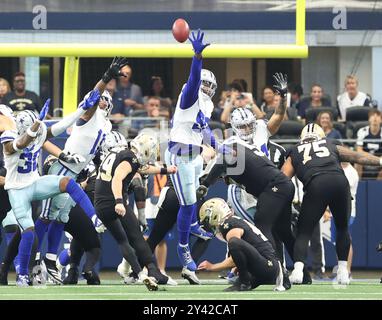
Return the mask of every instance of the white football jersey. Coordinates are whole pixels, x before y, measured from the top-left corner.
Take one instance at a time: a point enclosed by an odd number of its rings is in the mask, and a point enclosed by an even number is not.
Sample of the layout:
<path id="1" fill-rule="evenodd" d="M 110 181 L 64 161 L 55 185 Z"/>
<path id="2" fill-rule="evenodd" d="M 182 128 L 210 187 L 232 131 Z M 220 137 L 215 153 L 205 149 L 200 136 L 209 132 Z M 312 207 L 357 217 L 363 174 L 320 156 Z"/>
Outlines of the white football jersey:
<path id="1" fill-rule="evenodd" d="M 5 167 L 7 170 L 4 189 L 8 190 L 11 189 L 20 189 L 28 186 L 38 179 L 40 176 L 38 170 L 38 159 L 42 145 L 46 142 L 47 128 L 43 122 L 41 125 L 41 134 L 26 148 L 10 155 L 4 154 L 4 159 Z M 1 143 L 3 144 L 7 142 L 13 141 L 19 136 L 17 132 L 13 130 L 11 131 L 4 131 L 1 137 Z"/>
<path id="2" fill-rule="evenodd" d="M 261 119 L 257 120 L 256 121 L 256 129 L 252 141 L 253 139 L 253 144 L 257 149 L 261 151 L 269 157 L 269 153 L 267 145 L 268 145 L 269 138 L 271 137 L 271 133 L 269 131 L 267 126 L 268 124 L 267 120 Z"/>
<path id="3" fill-rule="evenodd" d="M 201 146 L 202 144 L 203 136 L 201 130 L 204 129 L 206 124 L 210 118 L 214 107 L 213 102 L 209 99 L 204 99 L 199 89 L 198 99 L 192 106 L 187 109 L 181 109 L 180 104 L 182 93 L 179 95 L 175 113 L 172 120 L 172 128 L 170 132 L 170 141 L 177 142 L 184 144 L 191 144 L 197 146 Z"/>
<path id="4" fill-rule="evenodd" d="M 84 157 L 86 161 L 78 164 L 68 163 L 60 161 L 65 167 L 78 174 L 86 167 L 95 156 L 99 147 L 102 143 L 107 133 L 111 131 L 112 126 L 110 121 L 104 117 L 103 111 L 97 108 L 97 110 L 90 120 L 82 125 L 74 124 L 70 135 L 65 144 L 64 151 L 78 154 Z"/>

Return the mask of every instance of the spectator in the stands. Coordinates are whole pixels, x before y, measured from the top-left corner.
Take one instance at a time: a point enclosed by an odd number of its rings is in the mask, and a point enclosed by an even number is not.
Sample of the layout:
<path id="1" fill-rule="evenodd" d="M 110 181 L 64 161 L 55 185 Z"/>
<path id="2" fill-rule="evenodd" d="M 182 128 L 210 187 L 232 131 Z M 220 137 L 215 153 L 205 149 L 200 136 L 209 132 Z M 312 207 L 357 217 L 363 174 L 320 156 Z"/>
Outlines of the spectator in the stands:
<path id="1" fill-rule="evenodd" d="M 144 107 L 146 111 L 146 114 L 142 115 L 143 117 L 152 118 L 156 118 L 160 116 L 160 98 L 155 96 L 153 96 L 148 98 L 146 103 L 145 103 Z M 153 128 L 159 127 L 159 121 L 156 119 L 149 119 L 145 120 L 133 120 L 131 125 L 133 129 L 138 130 L 138 131 L 144 128 L 150 127 Z"/>
<path id="2" fill-rule="evenodd" d="M 263 113 L 267 114 L 269 110 L 274 110 L 274 99 L 275 93 L 273 87 L 269 86 L 267 86 L 263 88 L 262 93 L 262 101 L 260 105 L 260 109 Z"/>
<path id="3" fill-rule="evenodd" d="M 172 100 L 171 98 L 167 96 L 164 86 L 162 78 L 159 76 L 152 76 L 150 80 L 150 86 L 149 90 L 148 95 L 143 98 L 144 103 L 146 104 L 149 98 L 154 96 L 159 98 L 160 100 L 160 115 L 163 116 L 170 118 L 172 115 L 172 106 L 173 108 Z"/>
<path id="4" fill-rule="evenodd" d="M 221 123 L 229 123 L 231 113 L 233 109 L 238 108 L 247 108 L 251 109 L 254 114 L 255 114 L 257 118 L 263 118 L 264 115 L 257 106 L 253 99 L 252 93 L 244 92 L 242 91 L 244 90 L 239 81 L 235 81 L 230 84 L 230 88 L 226 93 L 223 108 L 220 119 Z"/>
<path id="5" fill-rule="evenodd" d="M 114 107 L 112 113 L 112 114 L 116 114 L 119 116 L 129 116 L 136 110 L 143 109 L 143 101 L 142 92 L 140 86 L 131 82 L 132 76 L 132 68 L 128 65 L 120 69 L 127 77 L 120 77 L 116 92 L 113 98 Z"/>
<path id="6" fill-rule="evenodd" d="M 357 133 L 357 146 L 356 150 L 360 152 L 365 152 L 370 153 L 376 156 L 382 156 L 382 138 L 381 127 L 382 119 L 381 112 L 375 108 L 369 110 L 368 119 L 369 125 L 365 127 L 359 129 Z M 381 167 L 376 167 L 356 165 L 355 167 L 360 177 L 365 178 L 373 178 L 382 179 L 382 174 Z"/>
<path id="7" fill-rule="evenodd" d="M 3 99 L 5 95 L 11 91 L 10 85 L 8 81 L 6 79 L 2 78 L 0 78 L 0 103 L 3 103 Z"/>
<path id="8" fill-rule="evenodd" d="M 365 93 L 358 90 L 359 83 L 357 78 L 353 75 L 348 75 L 345 80 L 345 92 L 337 96 L 337 102 L 339 113 L 340 118 L 344 121 L 346 121 L 346 109 L 351 107 L 360 106 L 370 106 L 370 97 Z"/>
<path id="9" fill-rule="evenodd" d="M 39 97 L 36 93 L 32 91 L 26 90 L 26 86 L 25 75 L 23 72 L 17 72 L 13 78 L 13 91 L 11 91 L 4 96 L 2 100 L 3 104 L 8 105 L 14 112 L 18 112 L 26 110 L 31 110 L 37 113 L 41 111 L 42 105 L 41 101 Z"/>
<path id="10" fill-rule="evenodd" d="M 324 98 L 324 94 L 323 89 L 320 84 L 314 84 L 313 86 L 312 84 L 310 96 L 311 97 L 300 100 L 300 104 L 298 109 L 298 113 L 301 118 L 305 119 L 307 109 L 312 108 L 330 107 L 330 102 L 329 100 Z"/>
<path id="11" fill-rule="evenodd" d="M 294 83 L 290 83 L 288 86 L 288 91 L 289 91 L 291 96 L 290 103 L 290 107 L 295 108 L 298 110 L 299 110 L 301 97 L 303 94 L 303 89 L 301 85 L 299 84 Z"/>
<path id="12" fill-rule="evenodd" d="M 327 138 L 334 139 L 342 139 L 341 133 L 336 129 L 334 128 L 332 115 L 331 112 L 323 111 L 318 114 L 317 119 L 317 124 L 319 124 L 323 129 Z"/>

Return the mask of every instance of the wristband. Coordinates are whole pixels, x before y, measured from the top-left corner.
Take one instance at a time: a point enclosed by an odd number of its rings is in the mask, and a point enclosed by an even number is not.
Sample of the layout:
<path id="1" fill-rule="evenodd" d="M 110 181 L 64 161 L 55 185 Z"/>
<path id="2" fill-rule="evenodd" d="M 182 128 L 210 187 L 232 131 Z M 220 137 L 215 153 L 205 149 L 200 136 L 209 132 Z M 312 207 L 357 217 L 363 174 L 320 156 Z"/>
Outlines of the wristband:
<path id="1" fill-rule="evenodd" d="M 117 198 L 116 200 L 115 198 L 115 203 L 118 204 L 123 204 L 124 203 L 123 198 Z"/>
<path id="2" fill-rule="evenodd" d="M 13 144 L 13 148 L 16 152 L 19 151 L 21 150 L 17 147 L 17 140 L 16 139 L 14 140 L 12 146 Z"/>
<path id="3" fill-rule="evenodd" d="M 379 165 L 382 166 L 382 157 L 380 157 L 379 160 Z"/>
<path id="4" fill-rule="evenodd" d="M 168 172 L 167 168 L 162 167 L 160 170 L 160 174 L 164 175 L 168 173 Z"/>
<path id="5" fill-rule="evenodd" d="M 35 138 L 37 136 L 37 132 L 38 131 L 34 132 L 29 128 L 28 128 L 26 133 L 28 133 L 26 134 L 33 138 Z"/>

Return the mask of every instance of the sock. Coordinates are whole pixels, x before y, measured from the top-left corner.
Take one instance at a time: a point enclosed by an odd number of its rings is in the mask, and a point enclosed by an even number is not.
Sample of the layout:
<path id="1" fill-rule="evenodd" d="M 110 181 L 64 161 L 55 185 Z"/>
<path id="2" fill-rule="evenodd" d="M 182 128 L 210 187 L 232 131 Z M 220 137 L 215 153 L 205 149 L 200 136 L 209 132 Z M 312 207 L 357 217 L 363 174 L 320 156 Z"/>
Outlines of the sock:
<path id="1" fill-rule="evenodd" d="M 62 234 L 62 233 L 64 229 L 64 224 L 56 221 L 53 221 L 50 225 L 48 231 L 48 243 L 47 254 L 47 258 L 49 253 L 50 254 L 52 254 L 57 255 L 58 249 L 61 242 Z"/>
<path id="2" fill-rule="evenodd" d="M 45 222 L 41 219 L 37 219 L 35 223 L 35 231 L 38 241 L 38 246 L 37 251 L 41 253 L 41 249 L 43 241 L 45 234 L 48 229 L 49 225 L 50 224 Z"/>
<path id="3" fill-rule="evenodd" d="M 197 210 L 197 206 L 195 205 L 194 209 L 193 207 L 192 219 L 191 223 L 191 227 L 193 227 L 197 225 L 198 225 Z"/>
<path id="4" fill-rule="evenodd" d="M 66 191 L 77 204 L 83 209 L 87 216 L 91 219 L 95 214 L 95 210 L 90 200 L 86 194 L 76 182 L 72 179 L 71 178 L 68 184 L 67 183 Z"/>
<path id="5" fill-rule="evenodd" d="M 179 243 L 183 245 L 187 245 L 189 240 L 190 226 L 192 221 L 193 211 L 196 210 L 196 204 L 192 204 L 194 205 L 180 206 L 180 207 L 177 218 L 177 227 L 179 239 Z"/>
<path id="6" fill-rule="evenodd" d="M 64 249 L 60 254 L 58 257 L 58 261 L 61 267 L 63 268 L 69 264 L 70 260 L 70 256 L 69 254 L 70 250 L 68 249 Z"/>
<path id="7" fill-rule="evenodd" d="M 22 275 L 28 275 L 29 273 L 28 271 L 29 261 L 34 240 L 34 230 L 28 230 L 24 232 L 23 232 L 21 236 L 21 240 L 19 246 L 19 255 L 20 263 L 19 274 Z"/>
<path id="8" fill-rule="evenodd" d="M 294 265 L 294 269 L 299 271 L 302 272 L 303 272 L 304 264 L 303 262 L 295 262 Z"/>

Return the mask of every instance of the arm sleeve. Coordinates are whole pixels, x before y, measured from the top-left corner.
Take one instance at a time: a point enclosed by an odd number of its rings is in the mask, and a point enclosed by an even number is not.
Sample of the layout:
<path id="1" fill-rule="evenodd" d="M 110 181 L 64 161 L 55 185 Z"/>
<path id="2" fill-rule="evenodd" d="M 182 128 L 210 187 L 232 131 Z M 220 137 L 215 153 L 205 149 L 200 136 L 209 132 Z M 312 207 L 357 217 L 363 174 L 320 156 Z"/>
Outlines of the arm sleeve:
<path id="1" fill-rule="evenodd" d="M 200 83 L 201 72 L 202 66 L 202 60 L 198 59 L 194 56 L 192 60 L 191 68 L 189 77 L 185 86 L 182 92 L 182 95 L 180 103 L 180 109 L 186 109 L 190 107 L 197 101 Z"/>
<path id="2" fill-rule="evenodd" d="M 78 119 L 85 113 L 84 109 L 80 107 L 76 111 L 69 115 L 63 118 L 63 119 L 56 123 L 51 126 L 51 132 L 53 136 L 57 136 L 61 134 L 62 133 Z"/>

